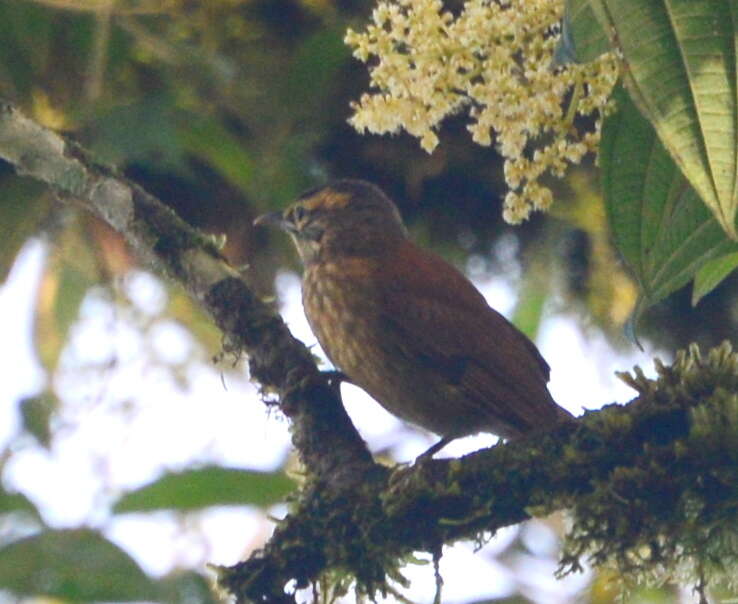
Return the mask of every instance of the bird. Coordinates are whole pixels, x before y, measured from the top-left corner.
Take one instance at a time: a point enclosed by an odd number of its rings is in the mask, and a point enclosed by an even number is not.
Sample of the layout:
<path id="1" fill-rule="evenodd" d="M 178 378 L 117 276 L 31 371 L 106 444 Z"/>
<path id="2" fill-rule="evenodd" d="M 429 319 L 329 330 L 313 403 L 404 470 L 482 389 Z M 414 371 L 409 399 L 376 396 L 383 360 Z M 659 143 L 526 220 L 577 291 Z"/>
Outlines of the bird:
<path id="1" fill-rule="evenodd" d="M 441 439 L 420 457 L 431 456 L 456 438 L 487 431 L 507 440 L 552 428 L 559 423 L 572 420 L 571 414 L 556 403 L 547 389 L 551 369 L 531 340 L 488 304 L 484 297 L 461 272 L 437 255 L 416 245 L 410 238 L 397 207 L 380 188 L 364 180 L 340 179 L 305 192 L 284 210 L 256 217 L 255 224 L 276 226 L 290 234 L 303 264 L 302 299 L 307 321 L 333 366 L 398 418 L 439 435 Z"/>

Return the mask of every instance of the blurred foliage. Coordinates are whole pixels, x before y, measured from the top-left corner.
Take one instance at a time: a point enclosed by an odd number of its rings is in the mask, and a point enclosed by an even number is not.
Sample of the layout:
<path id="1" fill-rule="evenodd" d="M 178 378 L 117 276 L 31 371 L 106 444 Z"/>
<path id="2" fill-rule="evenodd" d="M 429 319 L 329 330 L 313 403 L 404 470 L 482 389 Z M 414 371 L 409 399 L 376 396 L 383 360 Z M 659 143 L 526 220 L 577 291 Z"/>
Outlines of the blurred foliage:
<path id="1" fill-rule="evenodd" d="M 0 10 L 0 96 L 19 104 L 32 118 L 68 134 L 173 207 L 184 219 L 209 232 L 227 234 L 226 255 L 265 296 L 272 292 L 275 273 L 279 267 L 299 268 L 287 239 L 251 229 L 254 215 L 282 206 L 306 188 L 331 177 L 360 177 L 380 184 L 397 201 L 417 240 L 479 276 L 492 273 L 504 276 L 520 293 L 513 319 L 533 337 L 547 312 L 569 312 L 606 333 L 616 345 L 626 345 L 620 333 L 636 303 L 636 287 L 611 243 L 606 216 L 622 209 L 602 199 L 593 166 L 576 169 L 565 183 L 551 183 L 558 196 L 553 212 L 514 229 L 501 222 L 501 198 L 505 193 L 500 158 L 493 149 L 472 145 L 462 117 L 448 121 L 441 133 L 441 147 L 428 156 L 410 136 L 358 136 L 347 124 L 350 100 L 358 98 L 368 80 L 365 67 L 353 61 L 342 40 L 346 26 L 363 22 L 372 6 L 355 0 L 2 0 Z M 4 281 L 24 243 L 35 236 L 45 241 L 48 253 L 36 302 L 35 348 L 46 372 L 45 393 L 19 401 L 22 437 L 53 450 L 59 368 L 86 299 L 100 291 L 128 314 L 134 306 L 121 291 L 120 280 L 138 265 L 119 236 L 101 221 L 55 202 L 52 194 L 0 164 L 0 211 L 4 241 L 0 249 L 0 280 Z M 0 543 L 0 588 L 23 594 L 46 594 L 66 601 L 149 599 L 176 602 L 212 602 L 202 576 L 186 573 L 154 581 L 100 532 L 81 530 L 49 531 Z M 118 499 L 117 511 L 162 508 L 181 511 L 205 506 L 239 503 L 266 506 L 283 497 L 292 483 L 282 475 L 210 467 L 170 474 Z M 644 314 L 643 334 L 659 346 L 675 349 L 695 340 L 711 347 L 736 329 L 738 278 L 724 280 L 732 255 L 699 274 L 696 298 L 705 297 L 695 311 L 684 288 Z M 221 334 L 180 289 L 172 286 L 160 315 L 139 317 L 143 332 L 166 316 L 186 326 L 209 355 L 218 352 Z M 0 518 L 40 530 L 39 511 L 25 496 L 0 490 Z M 591 602 L 609 602 L 602 589 L 595 582 Z M 186 381 L 181 367 L 168 367 Z M 220 371 L 242 370 L 225 364 Z M 687 281 L 674 280 L 672 290 Z"/>
<path id="2" fill-rule="evenodd" d="M 213 466 L 176 473 L 170 473 L 134 491 L 124 494 L 113 506 L 113 511 L 117 513 L 148 511 L 166 509 L 185 511 L 199 509 L 217 505 L 242 505 L 247 504 L 265 507 L 281 502 L 294 487 L 294 482 L 281 473 L 265 473 Z"/>
<path id="3" fill-rule="evenodd" d="M 10 177 L 6 174 L 0 182 L 0 209 L 4 223 L 4 240 L 0 252 L 0 282 L 5 280 L 19 251 L 28 238 L 35 235 L 41 227 L 44 219 L 49 210 L 52 200 L 40 184 L 34 181 Z"/>
<path id="4" fill-rule="evenodd" d="M 128 555 L 97 532 L 87 529 L 48 531 L 13 542 L 0 550 L 0 586 L 20 595 L 48 595 L 72 602 L 158 600 L 156 586 Z"/>
<path id="5" fill-rule="evenodd" d="M 25 398 L 20 401 L 20 410 L 24 429 L 31 435 L 44 447 L 48 449 L 51 443 L 52 433 L 51 420 L 55 409 L 57 408 L 58 402 L 52 394 L 47 392 L 39 395 Z"/>
<path id="6" fill-rule="evenodd" d="M 29 499 L 20 493 L 9 493 L 0 487 L 0 515 L 14 513 L 24 513 L 29 515 L 36 519 L 40 519 L 39 512 Z"/>

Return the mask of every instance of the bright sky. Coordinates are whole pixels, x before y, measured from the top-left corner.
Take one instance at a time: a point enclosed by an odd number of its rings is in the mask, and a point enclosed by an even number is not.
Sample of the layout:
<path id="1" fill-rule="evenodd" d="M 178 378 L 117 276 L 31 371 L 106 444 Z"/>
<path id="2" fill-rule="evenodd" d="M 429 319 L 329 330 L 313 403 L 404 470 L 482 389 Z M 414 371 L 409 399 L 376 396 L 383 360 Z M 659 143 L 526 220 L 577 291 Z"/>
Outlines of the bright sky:
<path id="1" fill-rule="evenodd" d="M 2 479 L 7 488 L 21 490 L 37 504 L 50 526 L 95 525 L 126 550 L 150 573 L 163 574 L 176 565 L 202 567 L 204 561 L 233 565 L 268 536 L 272 525 L 255 511 L 242 508 L 223 508 L 181 517 L 168 513 L 110 516 L 106 506 L 119 494 L 152 480 L 165 469 L 177 470 L 199 462 L 263 470 L 278 468 L 291 451 L 286 421 L 266 412 L 248 379 L 227 377 L 225 389 L 219 370 L 213 367 L 184 328 L 169 320 L 158 320 L 152 328 L 153 338 L 144 338 L 130 316 L 117 312 L 101 294 L 90 294 L 84 302 L 56 386 L 66 401 L 57 423 L 58 433 L 50 452 L 28 441 L 16 449 Z M 580 574 L 559 582 L 553 578 L 557 538 L 552 530 L 540 522 L 502 530 L 476 554 L 469 543 L 446 548 L 440 567 L 445 580 L 444 603 L 501 597 L 520 587 L 526 596 L 540 602 L 573 602 L 588 579 Z M 617 355 L 600 335 L 583 335 L 571 320 L 554 316 L 545 319 L 537 344 L 553 369 L 550 389 L 555 399 L 575 414 L 614 401 L 629 401 L 635 394 L 612 375 L 640 363 L 647 375 L 653 375 L 651 354 L 632 349 L 628 356 Z M 18 399 L 43 389 L 42 376 L 31 347 L 32 303 L 44 256 L 42 244 L 27 246 L 0 294 L 0 366 L 14 368 L 0 383 L 0 448 L 19 430 Z M 436 438 L 409 430 L 355 387 L 344 386 L 344 397 L 349 412 L 373 451 L 391 448 L 396 458 L 407 462 L 425 450 Z M 315 343 L 301 309 L 298 276 L 282 273 L 277 282 L 284 317 L 294 334 L 308 344 Z M 141 314 L 155 316 L 167 302 L 164 288 L 149 274 L 136 273 L 121 284 Z M 414 582 L 406 595 L 415 601 L 430 602 L 435 589 L 431 565 L 409 567 L 405 575 Z M 477 283 L 491 305 L 507 315 L 515 303 L 513 289 L 501 279 L 488 279 Z M 486 435 L 456 441 L 444 449 L 443 456 L 456 456 L 493 443 L 496 438 Z M 530 555 L 521 554 L 503 564 L 494 559 L 519 533 Z M 103 373 L 88 366 L 110 364 Z M 186 364 L 192 350 L 200 360 Z M 279 505 L 270 513 L 285 514 Z"/>

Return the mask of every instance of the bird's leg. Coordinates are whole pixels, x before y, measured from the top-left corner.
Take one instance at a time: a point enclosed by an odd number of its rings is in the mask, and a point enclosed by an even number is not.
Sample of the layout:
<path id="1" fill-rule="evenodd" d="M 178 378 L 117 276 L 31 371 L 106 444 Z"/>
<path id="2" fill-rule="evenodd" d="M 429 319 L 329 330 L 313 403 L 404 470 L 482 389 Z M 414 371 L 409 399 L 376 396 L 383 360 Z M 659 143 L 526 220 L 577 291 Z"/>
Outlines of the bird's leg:
<path id="1" fill-rule="evenodd" d="M 434 454 L 441 450 L 448 444 L 456 438 L 451 436 L 445 436 L 416 458 L 415 464 L 422 463 L 432 458 Z"/>
<path id="2" fill-rule="evenodd" d="M 352 383 L 349 377 L 344 373 L 340 371 L 336 370 L 331 370 L 329 371 L 323 371 L 322 373 L 326 378 L 328 382 L 331 389 L 337 397 L 341 400 L 340 386 L 341 382 Z"/>

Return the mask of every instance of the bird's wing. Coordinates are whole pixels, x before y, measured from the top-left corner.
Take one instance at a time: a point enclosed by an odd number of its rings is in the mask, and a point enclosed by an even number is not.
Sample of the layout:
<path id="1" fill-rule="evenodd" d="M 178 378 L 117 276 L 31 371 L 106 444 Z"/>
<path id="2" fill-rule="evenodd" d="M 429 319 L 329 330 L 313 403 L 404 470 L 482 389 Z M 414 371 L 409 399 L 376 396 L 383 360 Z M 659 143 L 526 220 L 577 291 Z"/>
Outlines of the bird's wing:
<path id="1" fill-rule="evenodd" d="M 463 388 L 470 401 L 480 407 L 482 412 L 503 417 L 520 432 L 525 432 L 547 420 L 554 421 L 558 414 L 558 407 L 551 398 L 545 385 L 548 380 L 549 367 L 534 345 L 501 315 L 488 306 L 483 297 L 469 281 L 454 268 L 439 257 L 421 250 L 408 241 L 400 247 L 382 280 L 383 318 L 399 334 L 397 345 L 408 348 L 405 353 L 421 360 L 424 365 L 445 376 L 448 382 Z"/>

